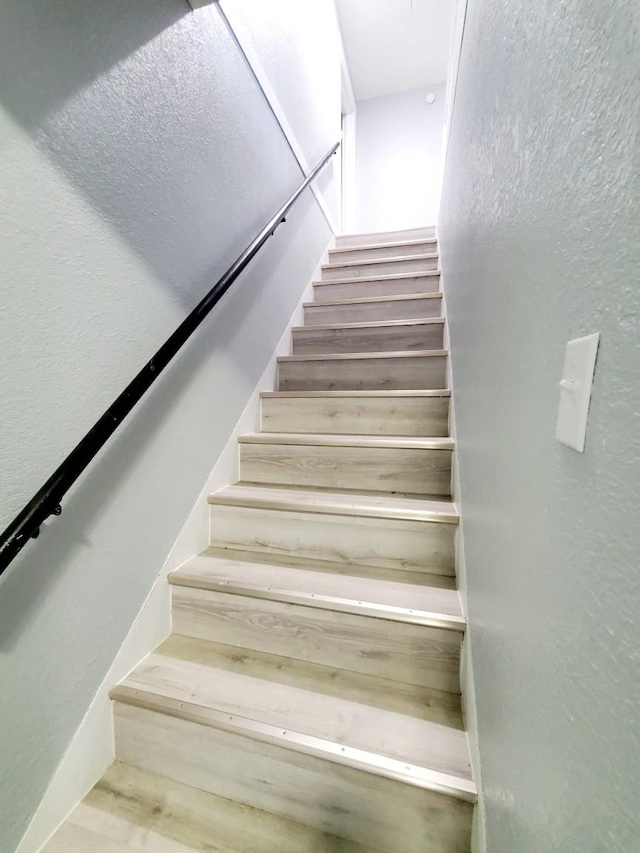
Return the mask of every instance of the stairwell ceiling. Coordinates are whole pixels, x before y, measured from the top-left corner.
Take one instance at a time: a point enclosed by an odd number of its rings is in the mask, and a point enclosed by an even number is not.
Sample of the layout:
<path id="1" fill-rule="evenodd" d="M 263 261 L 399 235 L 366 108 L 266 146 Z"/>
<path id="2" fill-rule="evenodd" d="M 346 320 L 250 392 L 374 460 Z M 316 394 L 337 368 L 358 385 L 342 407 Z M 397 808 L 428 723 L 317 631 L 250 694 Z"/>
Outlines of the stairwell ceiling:
<path id="1" fill-rule="evenodd" d="M 336 0 L 346 55 L 356 99 L 362 100 L 440 83 L 446 80 L 450 53 L 452 28 L 455 16 L 456 0 Z"/>

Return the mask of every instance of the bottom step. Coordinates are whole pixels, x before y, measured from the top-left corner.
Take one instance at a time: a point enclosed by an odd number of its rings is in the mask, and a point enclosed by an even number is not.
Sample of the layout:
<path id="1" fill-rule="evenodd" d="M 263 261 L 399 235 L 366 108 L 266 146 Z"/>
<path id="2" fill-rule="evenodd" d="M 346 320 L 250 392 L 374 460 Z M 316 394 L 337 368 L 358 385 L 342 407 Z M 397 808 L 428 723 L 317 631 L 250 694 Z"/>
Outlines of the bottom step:
<path id="1" fill-rule="evenodd" d="M 140 851 L 147 853 L 190 853 L 194 851 L 218 851 L 224 853 L 317 853 L 324 850 L 345 853 L 378 853 L 378 851 L 242 804 L 236 803 L 144 770 L 117 762 L 108 771 L 47 844 L 41 853 L 118 853 L 123 850 Z"/>
<path id="2" fill-rule="evenodd" d="M 133 671 L 111 694 L 114 702 L 116 757 L 124 763 L 167 776 L 179 782 L 310 827 L 384 853 L 468 853 L 475 788 L 471 779 L 466 733 L 454 727 L 379 708 L 313 688 L 313 679 L 328 668 L 303 666 L 292 673 L 283 659 L 279 668 L 274 655 L 269 655 L 261 668 L 254 652 L 233 647 L 227 650 L 227 663 L 219 665 L 224 649 L 206 642 L 173 635 Z"/>

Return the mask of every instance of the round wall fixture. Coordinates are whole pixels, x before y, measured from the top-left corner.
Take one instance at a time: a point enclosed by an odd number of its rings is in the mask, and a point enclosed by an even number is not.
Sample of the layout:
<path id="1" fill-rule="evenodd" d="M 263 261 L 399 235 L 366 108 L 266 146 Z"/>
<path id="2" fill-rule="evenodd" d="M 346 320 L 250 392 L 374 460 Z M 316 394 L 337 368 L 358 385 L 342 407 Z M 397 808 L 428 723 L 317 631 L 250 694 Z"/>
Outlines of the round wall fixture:
<path id="1" fill-rule="evenodd" d="M 432 104 L 436 101 L 436 96 L 434 92 L 429 92 L 426 96 L 426 103 L 428 104 Z"/>

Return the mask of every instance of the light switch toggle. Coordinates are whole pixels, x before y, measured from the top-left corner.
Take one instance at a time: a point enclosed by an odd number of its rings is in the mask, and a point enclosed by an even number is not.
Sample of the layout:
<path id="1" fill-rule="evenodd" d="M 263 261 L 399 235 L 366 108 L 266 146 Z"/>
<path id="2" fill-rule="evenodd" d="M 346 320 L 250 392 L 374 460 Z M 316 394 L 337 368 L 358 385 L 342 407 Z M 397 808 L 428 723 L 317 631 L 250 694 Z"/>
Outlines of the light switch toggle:
<path id="1" fill-rule="evenodd" d="M 556 439 L 563 444 L 580 452 L 584 451 L 587 424 L 593 376 L 599 342 L 599 332 L 569 342 L 566 347 L 565 359 L 562 378 L 560 382 L 560 400 L 556 433 Z"/>

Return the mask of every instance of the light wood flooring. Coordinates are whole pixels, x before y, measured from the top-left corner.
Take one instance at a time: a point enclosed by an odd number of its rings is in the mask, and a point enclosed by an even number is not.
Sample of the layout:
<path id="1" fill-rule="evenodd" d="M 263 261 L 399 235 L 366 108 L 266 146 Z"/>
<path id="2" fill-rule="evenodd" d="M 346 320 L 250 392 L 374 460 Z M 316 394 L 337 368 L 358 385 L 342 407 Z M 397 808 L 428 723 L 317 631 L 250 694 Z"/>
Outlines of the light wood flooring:
<path id="1" fill-rule="evenodd" d="M 314 288 L 314 302 L 305 307 L 305 325 L 292 331 L 292 354 L 279 359 L 278 388 L 262 395 L 259 431 L 239 438 L 240 480 L 210 496 L 210 547 L 171 574 L 173 634 L 113 690 L 116 761 L 45 846 L 45 853 L 113 853 L 117 851 L 263 853 L 469 853 L 475 788 L 461 710 L 459 670 L 465 623 L 455 579 L 455 547 L 458 513 L 450 498 L 453 445 L 448 428 L 449 403 L 437 240 L 433 229 L 340 237 Z"/>

